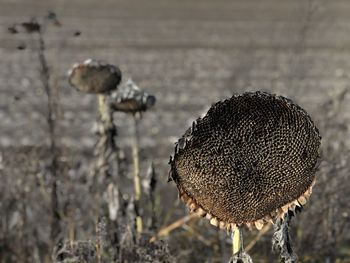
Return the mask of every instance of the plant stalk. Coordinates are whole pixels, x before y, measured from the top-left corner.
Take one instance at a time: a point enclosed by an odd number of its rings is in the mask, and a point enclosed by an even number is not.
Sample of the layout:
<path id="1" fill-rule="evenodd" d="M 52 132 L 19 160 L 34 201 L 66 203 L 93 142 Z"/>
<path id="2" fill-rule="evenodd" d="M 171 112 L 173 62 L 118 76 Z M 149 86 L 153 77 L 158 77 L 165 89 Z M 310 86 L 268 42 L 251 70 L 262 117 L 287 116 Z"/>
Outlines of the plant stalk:
<path id="1" fill-rule="evenodd" d="M 94 171 L 93 177 L 99 175 L 97 179 L 100 183 L 109 176 L 109 160 L 111 156 L 116 150 L 115 138 L 117 131 L 113 121 L 113 114 L 111 110 L 107 101 L 107 95 L 103 94 L 99 94 L 98 97 L 98 122 L 97 120 L 99 138 L 97 144 L 96 143 L 95 155 L 97 158 L 97 162 Z"/>
<path id="2" fill-rule="evenodd" d="M 232 243 L 233 255 L 237 254 L 238 253 L 243 250 L 243 237 L 242 232 L 240 228 L 241 227 L 236 227 L 234 231 L 232 237 Z"/>
<path id="3" fill-rule="evenodd" d="M 141 187 L 140 170 L 139 149 L 139 138 L 138 123 L 138 119 L 136 115 L 133 115 L 133 122 L 134 130 L 133 139 L 132 152 L 133 156 L 134 174 L 134 186 L 135 202 L 136 224 L 136 229 L 138 234 L 142 233 L 143 228 L 143 224 L 139 209 L 140 207 L 140 203 L 142 192 Z"/>
<path id="4" fill-rule="evenodd" d="M 52 212 L 51 227 L 51 240 L 54 244 L 57 240 L 58 237 L 61 232 L 60 221 L 61 223 L 61 217 L 59 211 L 59 205 L 57 189 L 58 160 L 58 156 L 55 138 L 55 133 L 56 125 L 54 117 L 54 104 L 51 87 L 50 86 L 50 74 L 48 65 L 47 60 L 45 54 L 45 41 L 44 41 L 42 29 L 39 29 L 38 34 L 39 48 L 38 53 L 40 65 L 40 72 L 41 78 L 47 98 L 47 120 L 49 131 L 49 140 L 51 160 L 51 164 L 50 166 L 52 178 L 51 185 L 51 208 Z"/>
<path id="5" fill-rule="evenodd" d="M 243 242 L 243 232 L 241 228 L 242 227 L 237 227 L 232 234 L 232 241 L 233 254 L 229 262 L 230 263 L 253 263 L 253 262 L 250 256 L 244 251 Z"/>

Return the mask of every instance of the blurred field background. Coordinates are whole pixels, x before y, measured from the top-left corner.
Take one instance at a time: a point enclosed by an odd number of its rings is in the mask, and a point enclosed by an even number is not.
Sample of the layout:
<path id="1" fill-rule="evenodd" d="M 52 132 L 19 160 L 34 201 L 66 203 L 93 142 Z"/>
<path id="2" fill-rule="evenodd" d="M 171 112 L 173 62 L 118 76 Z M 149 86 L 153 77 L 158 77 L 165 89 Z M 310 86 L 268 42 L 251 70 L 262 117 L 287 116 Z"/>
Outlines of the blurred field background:
<path id="1" fill-rule="evenodd" d="M 50 177 L 47 172 L 48 140 L 46 117 L 46 97 L 41 83 L 35 42 L 32 37 L 24 34 L 12 35 L 7 32 L 9 25 L 26 21 L 33 16 L 42 16 L 49 10 L 55 11 L 62 24 L 60 28 L 48 28 L 45 37 L 55 104 L 56 138 L 60 152 L 60 169 L 58 185 L 59 208 L 62 215 L 61 228 L 61 240 L 95 240 L 98 208 L 106 205 L 106 199 L 91 194 L 87 177 L 91 165 L 96 137 L 91 130 L 96 118 L 96 96 L 80 94 L 69 86 L 66 73 L 72 64 L 92 57 L 120 66 L 125 81 L 130 76 L 140 86 L 157 97 L 156 106 L 144 115 L 140 125 L 141 145 L 141 175 L 144 179 L 152 160 L 157 174 L 156 204 L 157 228 L 161 228 L 184 216 L 187 212 L 183 204 L 178 201 L 175 184 L 167 182 L 169 157 L 173 152 L 174 144 L 192 122 L 217 101 L 245 91 L 261 90 L 289 97 L 309 112 L 322 134 L 322 161 L 313 195 L 303 211 L 293 220 L 292 229 L 293 242 L 301 262 L 350 262 L 350 130 L 350 2 L 346 0 L 306 0 L 302 1 L 272 0 L 247 0 L 188 1 L 162 0 L 138 1 L 133 0 L 85 1 L 0 0 L 0 209 L 0 262 L 51 262 L 52 246 L 50 239 Z M 204 220 L 192 220 L 165 237 L 166 251 L 174 262 L 228 262 L 230 255 L 230 237 L 223 231 L 218 231 Z M 126 203 L 132 192 L 131 139 L 132 119 L 122 113 L 114 115 L 118 129 L 117 144 L 119 148 L 117 168 L 112 179 L 124 192 L 122 198 Z M 271 252 L 271 230 L 261 238 L 250 252 L 255 262 L 277 262 L 278 256 Z M 249 244 L 259 232 L 255 230 L 246 234 L 245 244 Z M 138 261 L 131 258 L 129 262 L 158 262 L 154 259 L 148 260 Z M 18 51 L 18 46 L 24 44 L 27 48 Z M 78 30 L 82 34 L 78 37 L 73 36 Z"/>

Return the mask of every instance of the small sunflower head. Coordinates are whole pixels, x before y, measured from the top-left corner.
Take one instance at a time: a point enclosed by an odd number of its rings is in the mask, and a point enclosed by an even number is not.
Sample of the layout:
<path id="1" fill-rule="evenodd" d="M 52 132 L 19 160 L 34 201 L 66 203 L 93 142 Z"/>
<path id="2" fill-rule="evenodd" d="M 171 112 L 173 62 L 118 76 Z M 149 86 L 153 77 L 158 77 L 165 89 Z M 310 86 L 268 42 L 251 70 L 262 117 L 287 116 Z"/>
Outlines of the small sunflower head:
<path id="1" fill-rule="evenodd" d="M 122 85 L 120 89 L 112 94 L 110 104 L 112 108 L 116 111 L 120 111 L 128 113 L 144 112 L 153 107 L 156 101 L 156 97 L 142 90 L 130 79 L 123 85 Z"/>
<path id="2" fill-rule="evenodd" d="M 69 81 L 70 85 L 80 91 L 87 93 L 104 94 L 116 90 L 121 81 L 122 75 L 120 69 L 116 66 L 99 61 L 90 59 L 89 59 L 81 63 L 75 63 L 68 73 Z"/>

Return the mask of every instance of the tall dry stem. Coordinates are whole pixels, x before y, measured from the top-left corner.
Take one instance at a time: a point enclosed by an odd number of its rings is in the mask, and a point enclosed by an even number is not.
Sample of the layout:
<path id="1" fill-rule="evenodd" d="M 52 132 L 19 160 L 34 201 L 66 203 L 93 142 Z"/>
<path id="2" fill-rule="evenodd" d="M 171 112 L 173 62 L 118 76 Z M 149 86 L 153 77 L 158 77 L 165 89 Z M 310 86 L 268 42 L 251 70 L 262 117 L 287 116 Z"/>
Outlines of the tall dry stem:
<path id="1" fill-rule="evenodd" d="M 136 224 L 136 228 L 138 234 L 142 233 L 143 229 L 143 224 L 142 219 L 140 215 L 140 203 L 142 192 L 141 186 L 140 171 L 139 149 L 139 134 L 138 125 L 139 119 L 134 113 L 133 118 L 133 125 L 134 131 L 133 138 L 132 153 L 133 157 L 134 173 L 134 191 L 135 197 L 134 202 L 135 202 Z"/>
<path id="2" fill-rule="evenodd" d="M 52 215 L 51 220 L 51 232 L 50 234 L 51 238 L 52 246 L 54 245 L 61 231 L 60 223 L 61 221 L 61 217 L 59 211 L 59 205 L 57 189 L 58 163 L 58 154 L 56 142 L 55 137 L 56 124 L 54 116 L 55 109 L 54 108 L 54 99 L 52 95 L 52 89 L 50 85 L 50 72 L 47 61 L 45 52 L 46 48 L 42 28 L 39 28 L 38 33 L 38 39 L 39 45 L 38 52 L 40 68 L 40 73 L 41 79 L 47 99 L 47 114 L 46 118 L 48 126 L 49 132 L 49 145 L 51 158 L 50 162 L 51 182 L 51 211 Z"/>

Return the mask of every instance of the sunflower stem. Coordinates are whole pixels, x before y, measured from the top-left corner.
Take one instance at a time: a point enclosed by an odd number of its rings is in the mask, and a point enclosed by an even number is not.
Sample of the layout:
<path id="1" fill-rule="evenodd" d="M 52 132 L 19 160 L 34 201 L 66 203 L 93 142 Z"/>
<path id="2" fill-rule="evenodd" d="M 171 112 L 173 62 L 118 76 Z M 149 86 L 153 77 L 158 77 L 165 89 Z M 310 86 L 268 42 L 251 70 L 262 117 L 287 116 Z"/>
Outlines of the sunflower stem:
<path id="1" fill-rule="evenodd" d="M 141 191 L 140 167 L 139 152 L 139 140 L 138 123 L 138 119 L 136 115 L 133 115 L 133 121 L 134 131 L 132 152 L 133 152 L 134 175 L 134 186 L 135 202 L 136 224 L 136 229 L 138 234 L 142 233 L 143 228 L 143 224 L 139 209 L 140 208 L 139 203 L 140 205 L 141 196 L 142 192 Z"/>
<path id="2" fill-rule="evenodd" d="M 232 235 L 232 243 L 233 255 L 237 254 L 238 253 L 243 250 L 243 237 L 242 232 L 240 228 L 241 227 L 236 227 Z"/>
<path id="3" fill-rule="evenodd" d="M 253 262 L 250 256 L 244 251 L 243 242 L 243 232 L 241 228 L 242 227 L 237 227 L 232 234 L 232 241 L 233 247 L 232 245 L 233 253 L 233 254 L 231 258 L 230 259 L 229 263 L 253 263 Z"/>

